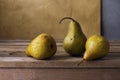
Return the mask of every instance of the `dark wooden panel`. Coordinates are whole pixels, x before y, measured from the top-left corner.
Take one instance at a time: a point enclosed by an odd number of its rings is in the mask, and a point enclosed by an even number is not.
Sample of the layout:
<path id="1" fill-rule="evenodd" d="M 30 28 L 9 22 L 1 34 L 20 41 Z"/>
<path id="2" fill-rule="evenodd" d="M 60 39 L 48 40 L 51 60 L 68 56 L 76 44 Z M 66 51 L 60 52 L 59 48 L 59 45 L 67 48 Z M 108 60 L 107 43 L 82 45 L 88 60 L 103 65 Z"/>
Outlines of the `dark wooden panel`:
<path id="1" fill-rule="evenodd" d="M 119 73 L 120 75 L 120 69 L 0 69 L 0 79 L 3 80 L 89 80 L 87 79 L 92 80 L 120 80 Z"/>

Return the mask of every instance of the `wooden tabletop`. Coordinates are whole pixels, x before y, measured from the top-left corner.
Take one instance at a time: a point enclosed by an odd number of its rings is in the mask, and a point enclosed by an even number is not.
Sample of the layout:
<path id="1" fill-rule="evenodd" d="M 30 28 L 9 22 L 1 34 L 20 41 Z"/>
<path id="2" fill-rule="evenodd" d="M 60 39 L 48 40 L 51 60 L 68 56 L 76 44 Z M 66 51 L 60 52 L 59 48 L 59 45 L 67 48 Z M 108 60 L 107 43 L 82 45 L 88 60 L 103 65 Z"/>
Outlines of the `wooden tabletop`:
<path id="1" fill-rule="evenodd" d="M 82 58 L 83 57 L 72 57 L 67 54 L 64 50 L 62 46 L 62 42 L 61 41 L 57 41 L 57 51 L 55 55 L 55 56 L 48 60 L 37 60 L 31 57 L 27 57 L 25 54 L 25 50 L 30 41 L 28 41 L 22 40 L 24 41 L 16 40 L 1 40 L 0 43 L 0 80 L 90 80 L 120 80 L 119 73 L 120 75 L 120 41 L 110 41 L 110 51 L 107 56 L 102 59 L 99 60 L 89 61 L 84 62 L 79 65 L 78 64 Z"/>
<path id="2" fill-rule="evenodd" d="M 120 69 L 120 42 L 118 41 L 111 41 L 110 43 L 111 47 L 110 45 L 110 51 L 108 55 L 102 59 L 93 61 L 86 61 L 82 63 L 78 66 L 77 64 L 79 63 L 82 58 L 83 57 L 72 57 L 67 54 L 64 50 L 62 46 L 62 43 L 60 42 L 57 43 L 57 54 L 56 52 L 55 56 L 48 60 L 37 60 L 31 57 L 27 57 L 24 52 L 26 48 L 29 43 L 29 41 L 19 41 L 15 40 L 17 41 L 0 41 L 0 68 L 15 68 L 13 67 L 20 68 L 102 68 L 100 69 L 105 68 L 111 69 L 110 68 L 116 69 Z"/>

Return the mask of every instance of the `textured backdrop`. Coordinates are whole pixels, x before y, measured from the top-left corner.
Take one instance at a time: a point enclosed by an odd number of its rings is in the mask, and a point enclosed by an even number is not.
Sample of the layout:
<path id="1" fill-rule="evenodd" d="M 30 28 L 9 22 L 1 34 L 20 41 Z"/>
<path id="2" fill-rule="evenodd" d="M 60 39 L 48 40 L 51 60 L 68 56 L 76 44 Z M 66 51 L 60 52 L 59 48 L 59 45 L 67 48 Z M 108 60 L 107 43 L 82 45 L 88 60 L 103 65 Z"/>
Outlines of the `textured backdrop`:
<path id="1" fill-rule="evenodd" d="M 64 21 L 64 23 L 60 24 L 58 23 L 61 18 L 65 16 L 69 16 L 74 18 L 80 22 L 83 30 L 87 36 L 87 37 L 93 34 L 99 34 L 100 32 L 100 0 L 0 0 L 0 39 L 31 39 L 39 34 L 44 32 L 47 33 L 51 34 L 55 39 L 63 39 L 67 32 L 68 26 L 69 21 Z"/>

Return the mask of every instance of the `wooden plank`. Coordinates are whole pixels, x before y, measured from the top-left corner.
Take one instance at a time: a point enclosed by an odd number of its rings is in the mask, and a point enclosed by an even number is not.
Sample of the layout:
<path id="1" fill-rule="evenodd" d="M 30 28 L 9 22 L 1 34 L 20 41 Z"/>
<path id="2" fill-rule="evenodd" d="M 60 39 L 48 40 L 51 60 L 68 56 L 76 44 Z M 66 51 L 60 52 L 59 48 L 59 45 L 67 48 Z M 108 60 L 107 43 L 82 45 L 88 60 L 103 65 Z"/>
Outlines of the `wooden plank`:
<path id="1" fill-rule="evenodd" d="M 56 45 L 58 49 L 55 56 L 48 60 L 37 60 L 31 57 L 27 57 L 24 52 L 26 47 L 29 42 L 21 41 L 2 41 L 4 42 L 0 42 L 1 46 L 0 44 L 0 79 L 3 80 L 42 80 L 80 80 L 78 79 L 87 80 L 89 79 L 94 80 L 120 80 L 119 73 L 120 75 L 120 50 L 119 52 L 120 47 L 117 43 L 117 47 L 116 45 L 116 41 L 114 46 L 114 42 L 112 42 L 111 49 L 111 50 L 107 56 L 102 59 L 93 61 L 86 61 L 82 63 L 79 66 L 78 64 L 82 58 L 83 57 L 72 57 L 67 54 L 64 50 L 62 46 L 62 43 Z M 118 50 L 118 52 L 115 51 Z M 9 43 L 11 44 L 8 44 Z"/>
<path id="2" fill-rule="evenodd" d="M 0 40 L 0 46 L 3 45 L 24 45 L 22 46 L 27 45 L 29 44 L 31 40 Z M 109 41 L 111 47 L 112 46 L 120 46 L 120 41 L 118 40 L 111 40 L 113 41 Z M 62 45 L 63 39 L 56 39 L 57 44 L 58 44 Z"/>
<path id="3" fill-rule="evenodd" d="M 0 40 L 0 46 L 26 46 L 33 40 Z M 62 41 L 64 40 L 59 39 L 61 40 L 56 40 L 57 45 L 62 45 Z"/>
<path id="4" fill-rule="evenodd" d="M 6 51 L 11 49 L 11 50 L 15 50 L 16 52 L 16 50 L 21 51 L 25 50 L 29 43 L 21 43 L 17 44 L 15 43 L 11 44 L 13 43 L 7 44 L 9 43 L 5 44 L 7 43 L 0 43 L 1 44 L 3 45 L 0 45 L 0 49 Z M 120 46 L 110 46 L 110 52 L 116 53 L 120 52 Z M 62 43 L 57 43 L 57 46 L 63 51 Z M 14 48 L 12 48 L 12 47 L 13 47 Z"/>
<path id="5" fill-rule="evenodd" d="M 28 45 L 24 45 L 25 43 L 28 44 L 28 42 L 24 41 L 15 41 L 17 42 L 11 41 L 4 41 L 4 44 L 3 42 L 2 40 L 0 47 L 0 68 L 6 68 L 4 67 L 9 68 L 7 67 L 12 68 L 16 68 L 14 67 L 19 68 L 101 68 L 99 69 L 106 68 L 104 69 L 109 68 L 113 68 L 111 69 L 117 68 L 119 69 L 120 68 L 120 64 L 117 63 L 120 63 L 120 46 L 118 46 L 112 45 L 111 48 L 110 53 L 104 58 L 100 60 L 84 62 L 79 65 L 79 66 L 77 65 L 80 61 L 82 58 L 83 57 L 72 57 L 67 54 L 64 50 L 62 46 L 62 43 L 61 43 L 57 46 L 58 50 L 57 49 L 56 55 L 49 60 L 37 60 L 30 57 L 27 57 L 25 54 L 25 50 L 27 46 Z M 10 45 L 7 44 L 10 43 Z"/>
<path id="6" fill-rule="evenodd" d="M 5 69 L 9 68 L 11 69 L 16 68 L 14 69 L 18 68 L 19 70 L 19 68 L 28 69 L 26 68 L 31 69 L 38 69 L 36 68 L 41 69 L 51 69 L 55 68 L 60 69 L 58 68 L 63 69 L 75 69 L 73 68 L 78 69 L 120 69 L 120 61 L 119 59 L 115 59 L 115 58 L 110 60 L 106 60 L 94 61 L 90 62 L 92 61 L 81 63 L 78 67 L 78 64 L 81 59 L 82 58 L 76 59 L 70 58 L 66 60 L 62 58 L 61 58 L 58 60 L 52 59 L 54 60 L 41 60 L 43 61 L 39 60 L 35 60 L 32 58 L 25 57 L 21 56 L 23 57 L 8 57 L 0 58 L 1 62 L 0 60 L 0 67 L 1 69 L 5 68 Z"/>
<path id="7" fill-rule="evenodd" d="M 0 49 L 3 51 L 10 51 L 8 50 L 13 51 L 24 51 L 28 45 L 30 43 L 28 42 L 7 42 L 5 43 L 0 43 Z M 110 46 L 110 52 L 117 53 L 119 53 L 120 51 L 120 46 L 117 46 L 120 44 L 119 42 L 118 45 L 114 45 L 113 42 Z M 62 43 L 60 42 L 61 43 L 57 43 L 57 45 L 61 51 L 65 51 L 64 50 L 62 46 Z M 116 44 L 116 43 L 115 42 L 115 44 Z"/>
<path id="8" fill-rule="evenodd" d="M 120 64 L 117 63 L 120 63 L 120 53 L 110 53 L 104 58 L 100 60 L 92 61 L 85 62 L 81 63 L 78 67 L 78 64 L 82 58 L 83 57 L 72 57 L 67 54 L 63 49 L 61 51 L 59 47 L 58 50 L 55 56 L 53 57 L 49 60 L 37 60 L 30 57 L 27 57 L 25 54 L 24 50 L 19 47 L 22 50 L 20 51 L 16 51 L 20 49 L 12 49 L 13 48 L 15 47 L 11 47 L 11 49 L 10 49 L 8 48 L 4 49 L 7 51 L 3 51 L 0 49 L 1 50 L 0 53 L 0 67 L 11 67 L 15 68 L 14 67 L 18 68 L 22 67 L 23 68 L 114 68 L 112 69 L 116 68 L 120 68 Z M 9 50 L 6 50 L 7 49 Z M 16 53 L 13 53 L 14 52 Z"/>
<path id="9" fill-rule="evenodd" d="M 85 80 L 89 80 L 87 79 L 94 80 L 120 80 L 119 73 L 120 75 L 120 69 L 77 69 L 73 68 L 75 69 L 0 69 L 0 79 L 3 80 L 82 80 L 80 79 Z"/>

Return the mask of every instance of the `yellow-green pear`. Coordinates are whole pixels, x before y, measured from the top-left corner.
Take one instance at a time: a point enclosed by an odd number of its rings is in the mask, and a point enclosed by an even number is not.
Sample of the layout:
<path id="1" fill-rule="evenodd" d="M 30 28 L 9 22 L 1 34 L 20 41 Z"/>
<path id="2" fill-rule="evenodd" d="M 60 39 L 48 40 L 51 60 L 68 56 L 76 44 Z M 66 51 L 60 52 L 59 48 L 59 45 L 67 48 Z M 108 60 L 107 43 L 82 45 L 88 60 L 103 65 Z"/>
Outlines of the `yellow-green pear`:
<path id="1" fill-rule="evenodd" d="M 83 32 L 80 25 L 77 21 L 72 18 L 68 17 L 65 17 L 61 19 L 60 22 L 60 24 L 63 20 L 68 19 L 72 20 L 71 21 L 69 25 L 69 29 L 67 34 L 65 38 L 64 37 L 63 46 L 66 52 L 70 54 L 72 56 L 80 56 L 84 53 L 85 49 L 86 37 Z"/>
<path id="2" fill-rule="evenodd" d="M 34 39 L 33 39 L 29 45 L 28 46 L 26 50 L 26 54 L 27 56 L 31 56 L 36 59 L 47 59 L 53 56 L 54 56 L 54 55 L 56 52 L 57 48 L 56 43 L 52 36 L 48 34 L 44 33 L 43 33 L 39 35 Z"/>
<path id="3" fill-rule="evenodd" d="M 83 57 L 84 60 L 92 60 L 101 58 L 105 56 L 105 54 L 106 56 L 109 51 L 109 44 L 108 40 L 106 40 L 103 36 L 99 35 L 94 35 L 90 37 L 89 37 L 87 41 L 86 42 L 86 50 Z"/>

